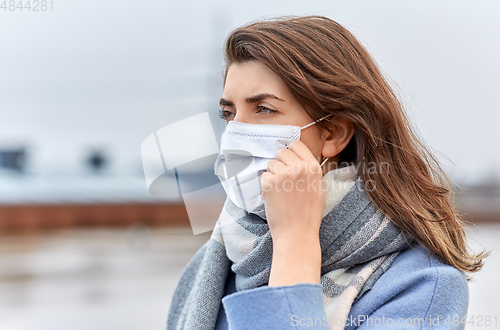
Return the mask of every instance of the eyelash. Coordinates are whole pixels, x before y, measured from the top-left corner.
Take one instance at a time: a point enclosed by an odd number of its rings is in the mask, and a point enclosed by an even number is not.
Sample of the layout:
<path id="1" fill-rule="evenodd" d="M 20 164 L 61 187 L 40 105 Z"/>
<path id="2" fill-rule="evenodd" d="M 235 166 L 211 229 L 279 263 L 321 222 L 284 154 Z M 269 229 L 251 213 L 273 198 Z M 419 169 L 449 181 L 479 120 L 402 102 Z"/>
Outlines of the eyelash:
<path id="1" fill-rule="evenodd" d="M 220 109 L 219 110 L 219 117 L 224 120 L 227 120 L 227 116 L 234 115 L 232 112 L 226 110 Z M 258 106 L 255 108 L 260 110 L 259 113 L 278 113 L 278 111 L 268 108 L 264 106 Z"/>
<path id="2" fill-rule="evenodd" d="M 256 108 L 261 110 L 260 113 L 264 112 L 263 110 L 265 109 L 269 111 L 266 111 L 266 113 L 278 113 L 278 111 L 271 109 L 268 108 L 264 106 L 257 106 Z"/>
<path id="3" fill-rule="evenodd" d="M 229 111 L 221 109 L 219 109 L 219 117 L 223 120 L 227 120 L 226 114 L 232 115 L 230 114 L 233 114 Z"/>

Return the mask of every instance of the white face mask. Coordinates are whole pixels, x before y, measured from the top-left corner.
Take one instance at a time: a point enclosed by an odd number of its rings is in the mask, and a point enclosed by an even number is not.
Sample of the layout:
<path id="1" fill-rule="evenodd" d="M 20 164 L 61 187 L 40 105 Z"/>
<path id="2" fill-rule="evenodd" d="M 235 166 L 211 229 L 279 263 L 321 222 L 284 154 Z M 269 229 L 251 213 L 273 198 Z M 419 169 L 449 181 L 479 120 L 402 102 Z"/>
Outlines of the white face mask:
<path id="1" fill-rule="evenodd" d="M 219 155 L 214 165 L 214 171 L 219 178 L 228 196 L 235 205 L 249 212 L 254 213 L 266 219 L 260 179 L 261 174 L 265 172 L 269 161 L 277 158 L 278 151 L 288 147 L 293 140 L 300 140 L 300 131 L 305 129 L 330 116 L 328 115 L 303 127 L 286 125 L 261 125 L 249 124 L 233 121 L 229 122 L 222 136 Z M 329 159 L 326 158 L 321 166 Z"/>

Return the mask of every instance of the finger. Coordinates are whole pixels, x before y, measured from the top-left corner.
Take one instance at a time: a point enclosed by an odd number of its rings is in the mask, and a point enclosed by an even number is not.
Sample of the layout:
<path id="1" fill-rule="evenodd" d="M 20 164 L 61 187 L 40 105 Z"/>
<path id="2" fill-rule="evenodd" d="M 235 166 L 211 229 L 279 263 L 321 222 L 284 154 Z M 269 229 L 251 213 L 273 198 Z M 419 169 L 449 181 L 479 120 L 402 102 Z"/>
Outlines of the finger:
<path id="1" fill-rule="evenodd" d="M 293 164 L 298 162 L 301 161 L 301 157 L 300 159 L 295 152 L 289 149 L 283 149 L 279 150 L 277 155 L 277 159 L 287 165 Z"/>
<path id="2" fill-rule="evenodd" d="M 267 171 L 268 171 L 274 174 L 284 173 L 286 169 L 286 165 L 282 162 L 278 160 L 271 160 L 270 162 L 269 160 L 267 167 Z"/>
<path id="3" fill-rule="evenodd" d="M 261 176 L 261 187 L 264 197 L 265 192 L 272 190 L 274 178 L 274 174 L 273 174 L 269 172 L 263 172 Z"/>
<path id="4" fill-rule="evenodd" d="M 310 161 L 315 160 L 317 163 L 317 160 L 309 149 L 303 142 L 299 140 L 296 140 L 291 142 L 289 146 L 289 150 L 293 151 L 299 158 L 305 161 Z"/>

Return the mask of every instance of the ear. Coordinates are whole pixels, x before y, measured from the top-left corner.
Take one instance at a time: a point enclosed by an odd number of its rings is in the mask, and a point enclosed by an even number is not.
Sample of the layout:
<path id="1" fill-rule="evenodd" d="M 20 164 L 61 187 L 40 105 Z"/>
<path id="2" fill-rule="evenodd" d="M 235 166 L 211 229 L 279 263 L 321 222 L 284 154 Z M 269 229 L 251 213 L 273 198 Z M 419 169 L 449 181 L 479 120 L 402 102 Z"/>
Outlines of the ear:
<path id="1" fill-rule="evenodd" d="M 348 144 L 354 134 L 354 125 L 349 121 L 345 119 L 335 117 L 326 124 L 329 126 L 330 131 L 324 131 L 324 143 L 322 149 L 322 153 L 323 157 L 333 158 L 339 154 Z"/>

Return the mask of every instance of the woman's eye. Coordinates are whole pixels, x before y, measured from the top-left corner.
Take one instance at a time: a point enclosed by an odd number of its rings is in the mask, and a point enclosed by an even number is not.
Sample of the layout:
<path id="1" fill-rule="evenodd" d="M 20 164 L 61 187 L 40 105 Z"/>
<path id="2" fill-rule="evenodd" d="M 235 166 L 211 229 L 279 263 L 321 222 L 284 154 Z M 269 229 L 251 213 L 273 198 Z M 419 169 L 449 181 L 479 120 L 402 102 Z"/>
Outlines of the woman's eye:
<path id="1" fill-rule="evenodd" d="M 222 119 L 227 121 L 228 120 L 230 119 L 235 115 L 231 112 L 226 110 L 220 109 L 219 110 L 219 117 Z"/>
<path id="2" fill-rule="evenodd" d="M 257 109 L 259 109 L 259 113 L 277 113 L 278 111 L 271 109 L 268 108 L 264 106 L 257 106 Z"/>

